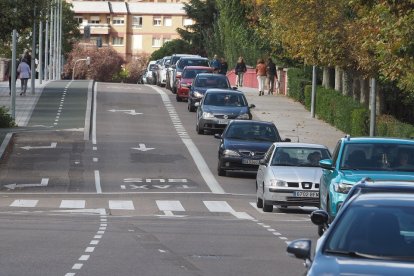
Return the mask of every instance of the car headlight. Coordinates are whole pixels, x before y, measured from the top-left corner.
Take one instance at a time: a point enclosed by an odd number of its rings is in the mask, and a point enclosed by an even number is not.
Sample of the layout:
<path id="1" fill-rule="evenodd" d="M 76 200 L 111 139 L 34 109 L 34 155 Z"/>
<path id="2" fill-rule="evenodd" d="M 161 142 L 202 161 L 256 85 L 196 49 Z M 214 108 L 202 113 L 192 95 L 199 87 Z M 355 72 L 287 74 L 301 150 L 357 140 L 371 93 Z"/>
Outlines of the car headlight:
<path id="1" fill-rule="evenodd" d="M 213 118 L 214 118 L 214 115 L 212 113 L 208 112 L 203 112 L 202 116 L 204 119 Z"/>
<path id="2" fill-rule="evenodd" d="M 226 156 L 234 157 L 238 157 L 241 155 L 237 152 L 232 150 L 224 150 L 223 154 Z"/>
<path id="3" fill-rule="evenodd" d="M 198 98 L 202 98 L 203 97 L 203 93 L 197 92 L 199 91 L 194 91 L 193 96 L 194 94 L 194 97 Z"/>
<path id="4" fill-rule="evenodd" d="M 270 179 L 269 184 L 272 187 L 288 187 L 288 185 L 286 181 L 275 179 Z"/>
<path id="5" fill-rule="evenodd" d="M 249 115 L 246 113 L 244 114 L 240 114 L 242 115 L 237 116 L 237 119 L 249 119 Z"/>
<path id="6" fill-rule="evenodd" d="M 341 183 L 336 183 L 334 184 L 334 188 L 335 192 L 346 194 L 348 193 L 353 186 L 353 184 L 346 183 L 340 182 Z"/>

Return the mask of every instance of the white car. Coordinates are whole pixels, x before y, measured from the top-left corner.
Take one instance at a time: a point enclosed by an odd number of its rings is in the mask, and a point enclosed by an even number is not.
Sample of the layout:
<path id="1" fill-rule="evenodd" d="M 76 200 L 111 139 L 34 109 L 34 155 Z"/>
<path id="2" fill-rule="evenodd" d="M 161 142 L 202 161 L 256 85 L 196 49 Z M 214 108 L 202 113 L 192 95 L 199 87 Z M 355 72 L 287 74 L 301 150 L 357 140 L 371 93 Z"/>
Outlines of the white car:
<path id="1" fill-rule="evenodd" d="M 324 145 L 301 143 L 274 143 L 266 153 L 264 157 L 260 162 L 256 178 L 256 184 L 257 198 L 256 203 L 258 208 L 263 208 L 263 212 L 272 212 L 274 204 L 282 207 L 293 206 L 319 206 L 319 184 L 322 173 L 322 169 L 319 165 L 319 160 L 332 158 L 328 149 Z"/>

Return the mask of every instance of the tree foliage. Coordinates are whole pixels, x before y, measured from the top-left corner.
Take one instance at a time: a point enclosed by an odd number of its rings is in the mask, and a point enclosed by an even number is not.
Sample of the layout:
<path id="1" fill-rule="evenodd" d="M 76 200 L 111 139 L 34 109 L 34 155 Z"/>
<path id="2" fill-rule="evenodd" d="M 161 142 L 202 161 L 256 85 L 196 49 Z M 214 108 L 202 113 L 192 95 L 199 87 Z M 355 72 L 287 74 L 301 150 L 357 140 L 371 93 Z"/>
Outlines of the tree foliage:
<path id="1" fill-rule="evenodd" d="M 162 58 L 165 56 L 169 56 L 173 54 L 181 54 L 185 53 L 190 54 L 195 54 L 199 52 L 193 45 L 182 39 L 174 39 L 176 40 L 169 41 L 165 43 L 164 44 L 161 48 L 153 52 L 150 58 L 150 60 L 157 60 Z"/>

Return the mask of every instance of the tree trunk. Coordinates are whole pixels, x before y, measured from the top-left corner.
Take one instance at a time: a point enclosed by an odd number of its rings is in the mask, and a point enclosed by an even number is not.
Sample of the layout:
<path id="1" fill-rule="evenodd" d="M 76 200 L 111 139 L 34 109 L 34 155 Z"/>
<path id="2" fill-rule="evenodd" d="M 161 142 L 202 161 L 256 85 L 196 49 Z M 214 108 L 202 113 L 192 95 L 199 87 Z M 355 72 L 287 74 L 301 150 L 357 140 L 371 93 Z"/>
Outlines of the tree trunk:
<path id="1" fill-rule="evenodd" d="M 335 73 L 333 68 L 329 67 L 323 67 L 323 72 L 322 85 L 327 89 L 333 89 L 335 84 L 333 83 L 335 82 L 334 75 Z"/>
<path id="2" fill-rule="evenodd" d="M 343 70 L 338 66 L 336 66 L 335 69 L 335 82 L 334 89 L 338 91 L 342 91 L 342 78 Z"/>
<path id="3" fill-rule="evenodd" d="M 361 91 L 360 98 L 360 103 L 365 105 L 366 106 L 370 105 L 369 104 L 370 88 L 369 79 L 365 78 L 361 78 L 360 81 L 360 93 Z"/>
<path id="4" fill-rule="evenodd" d="M 384 92 L 378 84 L 377 82 L 376 91 L 377 100 L 376 107 L 376 114 L 377 116 L 383 114 L 384 108 Z"/>
<path id="5" fill-rule="evenodd" d="M 342 87 L 342 94 L 346 96 L 352 96 L 352 87 L 353 79 L 352 72 L 349 70 L 345 70 L 343 71 L 342 82 L 343 82 Z"/>
<path id="6" fill-rule="evenodd" d="M 352 95 L 354 100 L 359 101 L 360 101 L 361 90 L 360 81 L 361 78 L 360 78 L 359 74 L 355 74 L 352 81 Z"/>

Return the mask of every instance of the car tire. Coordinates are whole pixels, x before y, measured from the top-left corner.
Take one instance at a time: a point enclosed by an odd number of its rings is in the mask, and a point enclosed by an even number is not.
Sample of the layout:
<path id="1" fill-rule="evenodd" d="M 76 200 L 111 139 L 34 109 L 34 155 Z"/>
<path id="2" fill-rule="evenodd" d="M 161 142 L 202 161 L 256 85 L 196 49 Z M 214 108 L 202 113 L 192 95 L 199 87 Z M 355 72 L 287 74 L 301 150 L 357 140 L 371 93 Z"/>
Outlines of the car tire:
<path id="1" fill-rule="evenodd" d="M 204 133 L 204 129 L 200 128 L 198 124 L 196 126 L 196 130 L 199 135 L 203 135 Z"/>
<path id="2" fill-rule="evenodd" d="M 222 169 L 221 166 L 221 162 L 219 159 L 218 163 L 217 170 L 218 175 L 221 176 L 226 176 L 226 170 Z"/>
<path id="3" fill-rule="evenodd" d="M 176 96 L 176 101 L 178 102 L 182 102 L 182 98 L 178 96 L 178 93 Z"/>
<path id="4" fill-rule="evenodd" d="M 191 112 L 195 112 L 195 106 L 194 108 L 191 104 L 191 102 L 192 101 L 188 100 L 188 111 Z"/>
<path id="5" fill-rule="evenodd" d="M 256 207 L 259 208 L 263 208 L 263 199 L 258 196 L 257 195 L 257 191 L 256 193 Z"/>
<path id="6" fill-rule="evenodd" d="M 263 198 L 263 205 L 262 209 L 263 207 L 263 212 L 273 212 L 273 204 L 267 204 L 265 200 Z"/>

